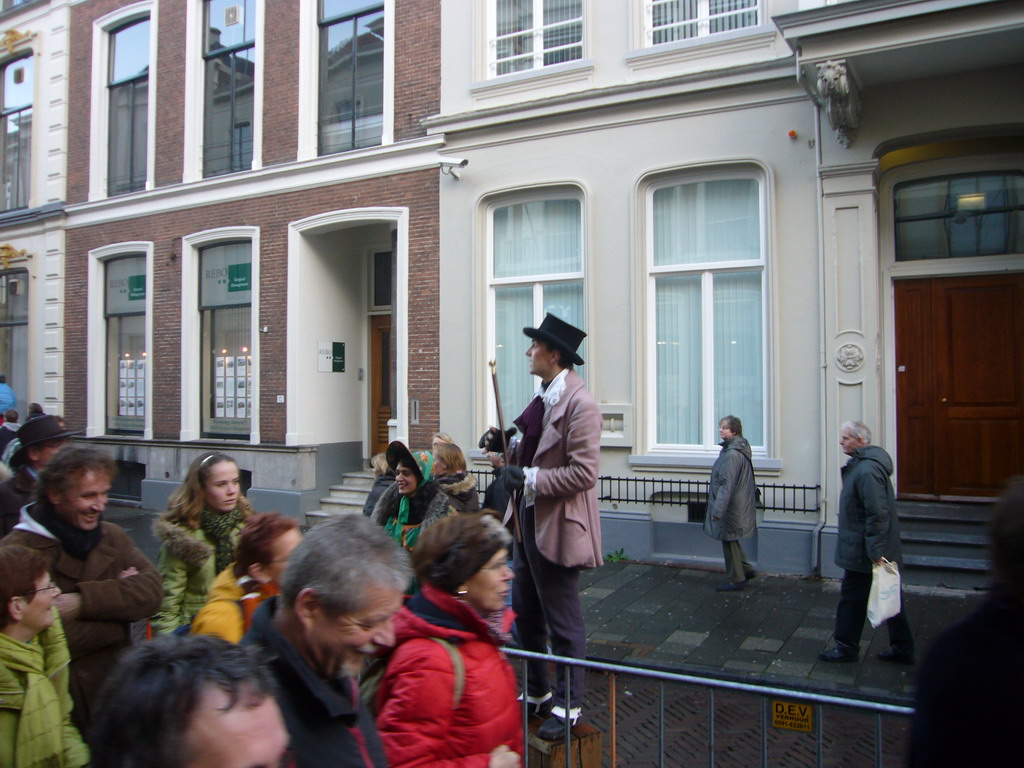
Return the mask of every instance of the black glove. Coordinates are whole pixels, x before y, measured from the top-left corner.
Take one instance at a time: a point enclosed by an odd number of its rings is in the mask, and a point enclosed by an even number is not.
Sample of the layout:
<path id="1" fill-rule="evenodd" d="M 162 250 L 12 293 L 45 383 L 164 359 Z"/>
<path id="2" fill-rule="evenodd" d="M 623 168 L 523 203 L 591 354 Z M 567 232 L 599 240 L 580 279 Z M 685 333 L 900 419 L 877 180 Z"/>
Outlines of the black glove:
<path id="1" fill-rule="evenodd" d="M 478 448 L 491 452 L 498 453 L 503 452 L 504 448 L 501 437 L 500 431 L 494 427 L 490 427 L 481 437 L 478 443 Z M 510 441 L 516 433 L 516 427 L 510 427 L 505 434 L 506 441 Z"/>
<path id="2" fill-rule="evenodd" d="M 519 466 L 513 465 L 503 469 L 501 480 L 506 491 L 510 496 L 514 496 L 523 489 L 525 481 L 525 474 L 523 468 Z"/>

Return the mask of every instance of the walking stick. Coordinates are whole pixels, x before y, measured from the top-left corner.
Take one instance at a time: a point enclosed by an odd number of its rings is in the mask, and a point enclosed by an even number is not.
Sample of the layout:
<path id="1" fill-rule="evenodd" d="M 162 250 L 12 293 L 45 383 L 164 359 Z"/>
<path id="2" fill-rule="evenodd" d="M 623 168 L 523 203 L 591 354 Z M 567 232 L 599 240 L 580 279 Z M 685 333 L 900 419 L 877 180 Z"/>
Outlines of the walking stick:
<path id="1" fill-rule="evenodd" d="M 503 458 L 505 466 L 509 465 L 508 439 L 506 434 L 500 395 L 500 389 L 496 369 L 496 360 L 492 359 L 488 363 L 491 370 L 492 383 L 495 397 L 499 432 L 501 436 L 503 452 Z M 522 537 L 518 512 L 518 498 L 512 497 L 512 514 L 513 528 L 516 541 L 522 541 Z"/>

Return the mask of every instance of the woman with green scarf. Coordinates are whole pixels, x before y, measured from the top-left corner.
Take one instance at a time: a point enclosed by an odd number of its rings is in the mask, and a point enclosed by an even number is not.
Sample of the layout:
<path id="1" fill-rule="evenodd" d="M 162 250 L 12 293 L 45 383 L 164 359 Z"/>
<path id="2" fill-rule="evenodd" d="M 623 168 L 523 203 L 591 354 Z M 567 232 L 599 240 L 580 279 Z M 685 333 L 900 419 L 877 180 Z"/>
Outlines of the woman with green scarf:
<path id="1" fill-rule="evenodd" d="M 81 768 L 89 763 L 88 750 L 70 718 L 72 702 L 69 692 L 69 653 L 63 628 L 53 603 L 61 592 L 49 576 L 47 559 L 38 551 L 17 545 L 0 546 L 0 598 L 4 606 L 0 621 L 0 766 L 7 768 Z"/>
<path id="2" fill-rule="evenodd" d="M 189 626 L 193 617 L 206 604 L 215 576 L 233 563 L 239 534 L 244 520 L 253 515 L 253 509 L 241 492 L 239 470 L 234 460 L 226 454 L 216 452 L 199 455 L 191 464 L 184 480 L 169 499 L 169 509 L 156 522 L 154 532 L 162 545 L 158 557 L 158 567 L 163 577 L 164 600 L 159 612 L 150 620 L 154 634 L 166 634 Z"/>
<path id="3" fill-rule="evenodd" d="M 407 550 L 413 550 L 421 530 L 454 513 L 448 497 L 433 478 L 433 453 L 421 450 L 413 451 L 399 441 L 394 441 L 387 447 L 386 454 L 388 465 L 396 474 L 395 483 L 386 489 L 377 502 L 371 516 L 372 520 L 383 527 L 392 538 Z"/>

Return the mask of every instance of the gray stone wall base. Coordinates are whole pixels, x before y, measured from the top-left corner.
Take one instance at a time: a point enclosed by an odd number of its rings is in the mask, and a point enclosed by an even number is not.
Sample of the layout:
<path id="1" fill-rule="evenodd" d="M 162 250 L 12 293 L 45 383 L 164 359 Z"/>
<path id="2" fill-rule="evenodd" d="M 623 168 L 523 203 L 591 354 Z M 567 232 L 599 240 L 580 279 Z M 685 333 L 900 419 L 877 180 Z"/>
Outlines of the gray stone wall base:
<path id="1" fill-rule="evenodd" d="M 818 545 L 814 527 L 804 524 L 773 521 L 762 521 L 758 527 L 759 555 L 759 567 L 769 573 L 808 575 L 813 572 L 815 550 Z"/>
<path id="2" fill-rule="evenodd" d="M 827 578 L 842 578 L 843 574 L 843 570 L 834 563 L 838 531 L 837 527 L 826 527 L 821 531 L 820 538 L 820 550 L 821 576 Z"/>
<path id="3" fill-rule="evenodd" d="M 701 523 L 653 521 L 646 512 L 601 511 L 603 552 L 609 554 L 621 549 L 628 559 L 676 563 L 718 569 L 724 566 L 720 542 L 706 536 Z M 741 542 L 750 562 L 767 573 L 808 575 L 814 572 L 815 547 L 828 554 L 821 566 L 830 565 L 835 570 L 831 554 L 834 550 L 834 528 L 832 540 L 818 542 L 815 525 L 762 520 L 755 535 Z"/>

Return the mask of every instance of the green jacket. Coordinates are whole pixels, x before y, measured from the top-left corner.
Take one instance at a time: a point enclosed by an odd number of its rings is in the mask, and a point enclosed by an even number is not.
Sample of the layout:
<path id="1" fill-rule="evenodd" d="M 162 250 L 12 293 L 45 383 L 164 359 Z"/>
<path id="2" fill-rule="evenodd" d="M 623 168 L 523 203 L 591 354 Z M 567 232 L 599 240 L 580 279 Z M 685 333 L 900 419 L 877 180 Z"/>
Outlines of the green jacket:
<path id="1" fill-rule="evenodd" d="M 162 544 L 158 557 L 157 566 L 163 577 L 164 598 L 160 610 L 150 619 L 154 634 L 168 634 L 180 627 L 187 626 L 206 603 L 216 575 L 213 542 L 209 540 L 202 529 L 192 529 L 170 522 L 164 514 L 154 525 L 154 532 Z M 240 523 L 233 533 L 235 544 L 241 528 Z"/>
<path id="2" fill-rule="evenodd" d="M 62 624 L 54 608 L 54 624 L 41 632 L 29 643 L 20 642 L 0 632 L 0 766 L 7 768 L 81 768 L 89 763 L 88 750 L 70 719 L 72 704 L 68 686 L 70 658 Z"/>

